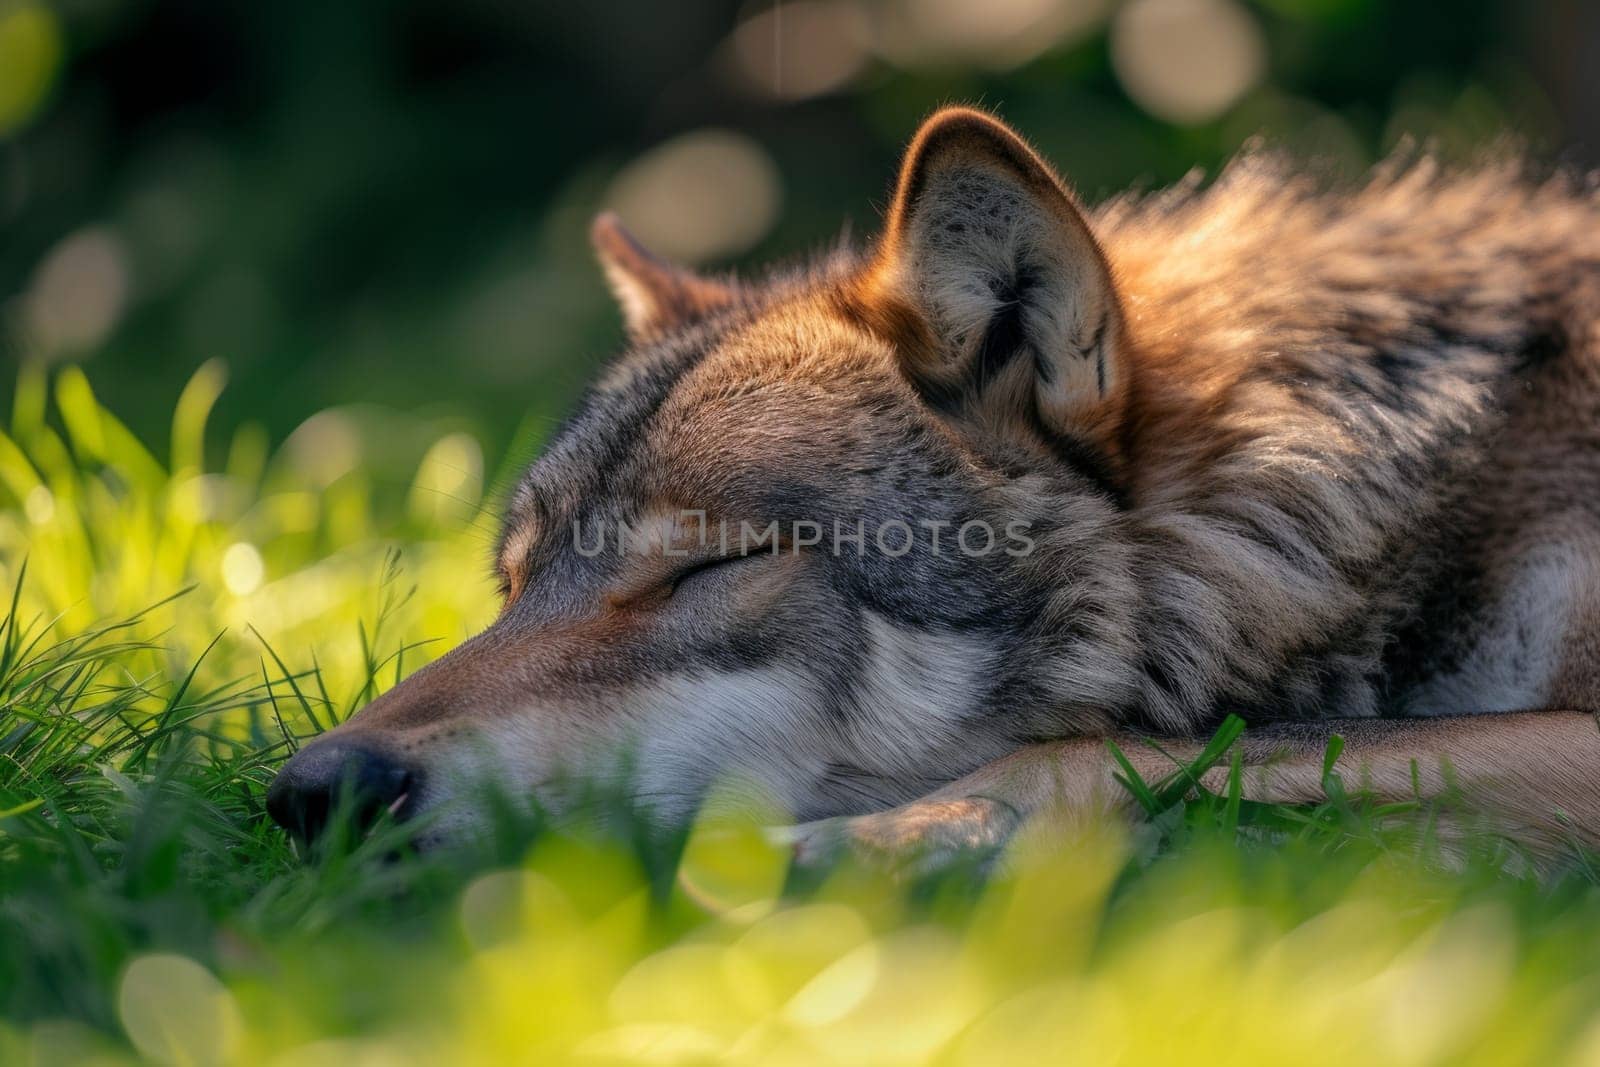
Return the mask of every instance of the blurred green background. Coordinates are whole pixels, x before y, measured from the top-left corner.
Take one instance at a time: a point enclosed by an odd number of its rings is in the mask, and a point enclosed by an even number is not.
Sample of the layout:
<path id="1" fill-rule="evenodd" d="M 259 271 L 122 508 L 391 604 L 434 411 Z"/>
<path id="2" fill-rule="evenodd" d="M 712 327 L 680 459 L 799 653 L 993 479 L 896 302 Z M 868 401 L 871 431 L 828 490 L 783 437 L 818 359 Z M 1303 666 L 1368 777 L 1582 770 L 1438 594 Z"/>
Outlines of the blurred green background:
<path id="1" fill-rule="evenodd" d="M 82 362 L 103 401 L 160 450 L 176 394 L 198 365 L 219 358 L 231 378 L 212 423 L 216 434 L 256 421 L 274 446 L 317 410 L 352 405 L 370 423 L 393 418 L 393 476 L 404 480 L 442 424 L 474 434 L 493 458 L 558 415 L 621 336 L 584 239 L 588 217 L 609 205 L 657 249 L 695 263 L 738 266 L 805 252 L 850 231 L 871 233 L 900 147 L 924 113 L 947 100 L 990 105 L 1032 137 L 1088 198 L 1174 180 L 1196 165 L 1212 169 L 1257 132 L 1353 173 L 1412 133 L 1459 155 L 1509 129 L 1548 157 L 1600 163 L 1600 4 L 1578 0 L 846 0 L 554 3 L 507 0 L 0 0 L 0 353 L 0 394 L 11 391 L 18 361 Z"/>

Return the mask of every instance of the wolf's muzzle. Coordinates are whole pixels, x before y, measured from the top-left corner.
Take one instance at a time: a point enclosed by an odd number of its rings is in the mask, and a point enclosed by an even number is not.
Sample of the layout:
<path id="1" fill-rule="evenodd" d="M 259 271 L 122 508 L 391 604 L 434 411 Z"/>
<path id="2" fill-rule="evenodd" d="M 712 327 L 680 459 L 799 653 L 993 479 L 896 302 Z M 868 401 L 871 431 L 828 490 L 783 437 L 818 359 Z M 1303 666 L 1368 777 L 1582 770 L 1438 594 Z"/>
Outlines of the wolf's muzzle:
<path id="1" fill-rule="evenodd" d="M 345 739 L 328 739 L 307 745 L 283 766 L 269 788 L 266 801 L 268 813 L 279 824 L 309 845 L 325 830 L 336 806 L 349 812 L 357 830 L 370 826 L 385 811 L 402 816 L 418 785 L 419 774 L 373 745 Z"/>

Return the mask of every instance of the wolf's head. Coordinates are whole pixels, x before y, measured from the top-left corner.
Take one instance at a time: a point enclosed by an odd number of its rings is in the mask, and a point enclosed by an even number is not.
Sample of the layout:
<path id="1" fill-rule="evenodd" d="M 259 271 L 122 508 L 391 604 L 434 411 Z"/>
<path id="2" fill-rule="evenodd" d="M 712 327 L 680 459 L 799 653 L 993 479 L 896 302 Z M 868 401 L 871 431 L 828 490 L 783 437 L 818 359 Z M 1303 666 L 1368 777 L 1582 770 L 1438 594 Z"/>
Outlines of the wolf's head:
<path id="1" fill-rule="evenodd" d="M 1105 258 L 1073 200 L 1046 164 L 1010 130 L 982 113 L 954 108 L 929 119 L 908 148 L 882 236 L 863 256 L 836 256 L 808 271 L 750 283 L 701 277 L 654 259 L 607 216 L 593 227 L 602 266 L 623 307 L 630 342 L 510 497 L 497 559 L 505 606 L 490 628 L 417 673 L 288 761 L 268 799 L 280 822 L 313 831 L 340 783 L 401 814 L 442 807 L 441 826 L 469 826 L 482 783 L 553 804 L 552 783 L 572 777 L 618 783 L 668 820 L 686 817 L 721 773 L 753 779 L 798 818 L 866 811 L 918 795 L 1028 741 L 1100 729 L 1130 700 L 1125 665 L 1133 653 L 1128 551 L 1119 532 L 1123 416 L 1134 388 L 1124 318 Z"/>

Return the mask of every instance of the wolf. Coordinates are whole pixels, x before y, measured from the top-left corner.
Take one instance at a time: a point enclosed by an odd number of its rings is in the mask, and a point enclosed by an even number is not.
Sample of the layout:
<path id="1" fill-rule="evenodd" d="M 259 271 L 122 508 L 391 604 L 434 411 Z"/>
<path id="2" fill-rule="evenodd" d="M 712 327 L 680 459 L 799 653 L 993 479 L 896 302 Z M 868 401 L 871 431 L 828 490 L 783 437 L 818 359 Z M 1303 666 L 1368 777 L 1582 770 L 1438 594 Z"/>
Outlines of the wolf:
<path id="1" fill-rule="evenodd" d="M 1248 151 L 1215 178 L 1086 208 L 1023 138 L 987 112 L 950 107 L 927 118 L 908 147 L 877 239 L 754 279 L 701 275 L 653 257 L 609 214 L 592 226 L 599 260 L 622 309 L 628 342 L 510 494 L 495 560 L 504 604 L 493 624 L 300 750 L 278 773 L 267 798 L 272 817 L 305 838 L 321 831 L 338 790 L 350 789 L 364 815 L 430 816 L 429 842 L 470 834 L 485 816 L 475 790 L 487 782 L 558 809 L 572 779 L 618 783 L 664 822 L 687 820 L 719 779 L 754 782 L 796 825 L 797 849 L 954 850 L 998 844 L 1040 812 L 1113 813 L 1129 809 L 1104 742 L 1117 739 L 1140 774 L 1160 777 L 1232 712 L 1251 724 L 1240 744 L 1245 796 L 1288 804 L 1321 800 L 1329 739 L 1344 740 L 1336 767 L 1377 801 L 1452 799 L 1536 848 L 1600 840 L 1600 230 L 1600 196 L 1579 176 L 1537 176 L 1512 153 L 1454 170 L 1421 152 L 1393 159 L 1353 188 L 1316 180 L 1267 152 Z"/>

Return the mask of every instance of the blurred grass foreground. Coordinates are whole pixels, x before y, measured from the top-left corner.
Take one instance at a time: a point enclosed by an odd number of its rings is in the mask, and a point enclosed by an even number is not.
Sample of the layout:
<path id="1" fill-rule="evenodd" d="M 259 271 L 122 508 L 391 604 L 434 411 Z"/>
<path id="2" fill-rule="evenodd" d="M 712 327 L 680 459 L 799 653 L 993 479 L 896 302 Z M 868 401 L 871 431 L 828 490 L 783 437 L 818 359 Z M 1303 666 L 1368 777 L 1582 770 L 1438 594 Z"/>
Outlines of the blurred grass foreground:
<path id="1" fill-rule="evenodd" d="M 341 410 L 313 416 L 271 455 L 250 432 L 234 436 L 219 464 L 204 456 L 206 414 L 224 382 L 208 364 L 175 401 L 169 458 L 152 455 L 98 402 L 80 370 L 23 376 L 0 448 L 0 579 L 15 592 L 0 635 L 0 1064 L 212 1064 L 1167 1063 L 1315 1064 L 1600 1063 L 1600 896 L 1592 871 L 1526 875 L 1492 843 L 1447 870 L 1343 801 L 1327 803 L 1268 835 L 1241 822 L 1236 806 L 1190 802 L 1138 829 L 1090 828 L 1074 841 L 1020 840 L 988 880 L 963 871 L 898 882 L 848 864 L 805 878 L 755 825 L 709 820 L 668 841 L 624 817 L 575 826 L 508 824 L 466 853 L 415 856 L 397 826 L 301 859 L 263 815 L 262 794 L 276 760 L 487 620 L 493 598 L 483 574 L 483 462 L 470 440 L 446 431 L 431 443 L 402 506 L 385 511 L 361 462 L 371 429 Z"/>

